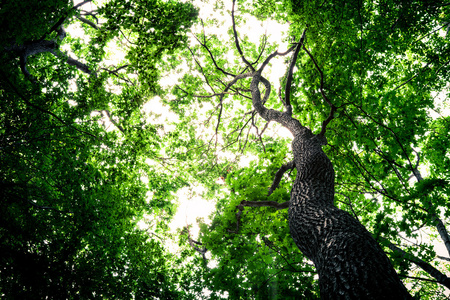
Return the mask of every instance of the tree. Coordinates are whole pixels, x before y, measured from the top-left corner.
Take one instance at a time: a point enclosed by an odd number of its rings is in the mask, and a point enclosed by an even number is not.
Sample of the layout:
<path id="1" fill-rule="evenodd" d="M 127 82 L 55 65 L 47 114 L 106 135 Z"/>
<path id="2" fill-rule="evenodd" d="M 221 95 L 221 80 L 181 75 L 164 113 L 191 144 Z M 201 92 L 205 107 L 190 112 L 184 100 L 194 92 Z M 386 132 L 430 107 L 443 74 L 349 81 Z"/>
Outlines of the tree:
<path id="1" fill-rule="evenodd" d="M 150 123 L 141 108 L 146 99 L 158 90 L 156 74 L 146 75 L 131 57 L 129 63 L 111 67 L 105 64 L 108 42 L 117 41 L 131 53 L 142 51 L 154 55 L 156 61 L 184 42 L 186 31 L 195 18 L 197 12 L 192 5 L 173 2 L 129 2 L 116 14 L 112 14 L 122 2 L 110 2 L 96 11 L 84 10 L 88 1 L 75 5 L 70 1 L 10 1 L 2 4 L 1 14 L 2 32 L 0 36 L 0 200 L 0 296 L 5 299 L 136 299 L 183 299 L 187 294 L 176 286 L 183 271 L 176 267 L 180 260 L 167 252 L 160 236 L 164 232 L 175 208 L 172 193 L 185 183 L 165 171 L 161 171 L 163 163 L 159 152 L 161 141 L 157 131 L 159 125 Z M 141 41 L 142 29 L 150 30 L 149 19 L 161 17 L 166 21 L 153 30 L 153 36 Z M 66 33 L 65 28 L 74 24 L 83 27 L 89 43 Z M 147 230 L 142 230 L 136 225 L 146 215 L 154 220 Z M 176 22 L 169 19 L 166 14 L 175 12 L 180 15 Z M 147 158 L 159 161 L 161 165 L 148 165 Z M 164 39 L 160 35 L 166 30 L 174 34 Z M 143 61 L 149 70 L 155 61 Z M 70 49 L 73 53 L 67 54 L 61 49 Z M 129 44 L 122 42 L 127 38 L 131 40 Z M 136 38 L 140 45 L 132 45 Z M 133 14 L 137 19 L 129 20 Z"/>
<path id="2" fill-rule="evenodd" d="M 188 116 L 189 107 L 217 98 L 209 113 L 218 115 L 212 137 L 203 143 L 202 153 L 208 153 L 208 149 L 263 152 L 257 156 L 262 161 L 248 168 L 227 172 L 228 191 L 218 203 L 218 210 L 210 226 L 204 225 L 200 240 L 218 262 L 216 267 L 204 267 L 203 283 L 210 282 L 209 288 L 219 297 L 226 291 L 231 298 L 262 297 L 288 297 L 293 288 L 293 281 L 285 282 L 280 274 L 287 271 L 308 274 L 314 272 L 305 261 L 296 264 L 284 229 L 279 232 L 285 213 L 275 211 L 287 207 L 285 191 L 276 189 L 285 172 L 294 169 L 295 178 L 291 190 L 288 219 L 291 236 L 303 255 L 312 261 L 319 276 L 320 296 L 325 299 L 354 298 L 411 298 L 393 268 L 392 263 L 403 278 L 410 276 L 413 264 L 423 270 L 414 272 L 427 277 L 415 279 L 413 293 L 431 299 L 450 284 L 442 269 L 448 270 L 448 265 L 441 261 L 438 268 L 433 265 L 437 257 L 430 241 L 415 245 L 407 239 L 416 239 L 424 228 L 437 231 L 445 245 L 449 238 L 444 221 L 449 217 L 447 181 L 445 144 L 436 148 L 429 147 L 449 135 L 442 125 L 448 123 L 445 115 L 431 118 L 430 114 L 439 104 L 436 96 L 446 93 L 450 59 L 444 29 L 448 24 L 448 6 L 444 3 L 413 1 L 375 3 L 358 1 L 285 1 L 281 3 L 249 3 L 239 1 L 240 12 L 250 12 L 260 18 L 275 17 L 290 21 L 290 34 L 303 37 L 285 52 L 277 52 L 264 38 L 259 46 L 249 43 L 245 36 L 239 36 L 237 26 L 245 17 L 236 15 L 233 1 L 231 39 L 225 42 L 214 35 L 207 36 L 207 21 L 197 37 L 197 43 L 185 52 L 186 57 L 192 57 L 191 72 L 184 77 L 173 92 L 178 98 L 171 102 L 173 108 Z M 263 72 L 274 57 L 294 53 L 283 81 L 284 92 L 277 98 Z M 270 121 L 281 123 L 293 134 L 292 153 L 286 152 L 284 142 L 265 138 L 262 134 Z M 309 281 L 298 288 L 298 295 L 311 298 L 315 294 L 314 285 Z M 236 59 L 223 59 L 224 53 L 234 46 Z M 260 213 L 245 211 L 245 207 L 272 207 Z M 428 165 L 434 170 L 424 178 L 422 166 Z M 273 174 L 275 178 L 271 186 L 263 169 Z M 268 159 L 282 168 L 267 167 Z M 275 283 L 284 289 L 276 292 Z M 390 263 L 383 250 L 391 256 Z M 265 88 L 261 97 L 260 84 Z M 371 230 L 371 235 L 359 222 Z M 284 161 L 291 155 L 292 162 Z M 269 185 L 269 196 L 264 192 Z M 296 279 L 307 277 L 296 274 Z M 197 117 L 193 113 L 185 118 Z"/>

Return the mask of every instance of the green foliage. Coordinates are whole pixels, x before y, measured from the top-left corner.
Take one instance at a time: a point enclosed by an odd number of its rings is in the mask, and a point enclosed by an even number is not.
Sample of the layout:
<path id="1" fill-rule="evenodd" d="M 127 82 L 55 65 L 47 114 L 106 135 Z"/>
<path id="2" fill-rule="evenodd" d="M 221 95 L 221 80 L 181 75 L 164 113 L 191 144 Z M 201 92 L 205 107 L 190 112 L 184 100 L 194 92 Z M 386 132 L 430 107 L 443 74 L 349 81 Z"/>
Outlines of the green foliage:
<path id="1" fill-rule="evenodd" d="M 168 1 L 160 1 L 156 0 L 148 1 L 139 0 L 129 1 L 114 0 L 106 3 L 99 9 L 99 14 L 106 18 L 107 22 L 102 26 L 103 30 L 99 32 L 96 38 L 100 43 L 104 43 L 113 37 L 123 35 L 132 39 L 132 44 L 127 53 L 126 59 L 131 63 L 130 70 L 138 73 L 141 83 L 145 83 L 150 91 L 156 92 L 160 75 L 160 71 L 157 67 L 157 63 L 162 59 L 163 55 L 169 54 L 186 43 L 185 31 L 192 26 L 193 22 L 197 16 L 197 10 L 190 2 L 182 3 L 174 0 Z"/>
<path id="2" fill-rule="evenodd" d="M 2 48 L 6 45 L 10 46 L 14 42 L 21 44 L 27 41 L 40 39 L 50 34 L 49 29 L 58 22 L 61 17 L 66 16 L 71 13 L 71 1 L 63 0 L 47 0 L 45 1 L 35 0 L 29 1 L 5 1 L 2 5 L 0 12 L 0 25 L 2 29 L 2 33 L 0 37 L 0 44 Z M 36 16 L 36 12 L 39 12 L 39 16 Z"/>
<path id="3" fill-rule="evenodd" d="M 53 1 L 33 1 L 21 4 L 9 2 L 1 8 L 2 19 L 6 22 L 0 38 L 1 48 L 7 50 L 0 52 L 0 253 L 0 296 L 5 299 L 183 299 L 187 293 L 177 289 L 181 274 L 172 263 L 176 258 L 168 253 L 158 235 L 166 233 L 169 222 L 174 213 L 173 193 L 184 183 L 158 165 L 149 165 L 148 159 L 159 161 L 162 141 L 158 133 L 158 124 L 151 123 L 141 108 L 150 95 L 148 86 L 131 84 L 130 80 L 101 68 L 107 52 L 107 39 L 100 41 L 96 31 L 89 27 L 84 28 L 92 39 L 87 43 L 78 38 L 69 37 L 56 41 L 55 23 L 61 22 L 64 27 L 75 20 L 70 17 L 78 12 L 69 3 Z M 9 49 L 30 43 L 40 38 L 70 47 L 78 57 L 85 60 L 91 73 L 87 74 L 66 63 L 66 59 L 44 52 L 26 57 L 26 67 L 37 82 L 30 82 L 17 56 L 21 54 Z M 157 28 L 157 33 L 168 29 L 180 40 L 195 16 L 192 4 L 154 3 L 154 8 L 169 6 L 184 13 L 178 23 L 167 21 Z M 154 38 L 141 46 L 167 49 L 169 44 L 160 45 Z M 146 230 L 139 229 L 138 224 L 144 217 L 153 219 Z M 101 34 L 110 31 L 109 39 L 118 34 L 105 27 Z M 170 50 L 181 44 L 170 44 Z M 154 17 L 158 17 L 158 11 L 152 11 Z M 137 28 L 128 28 L 128 34 Z M 157 60 L 165 54 L 161 51 Z"/>
<path id="4" fill-rule="evenodd" d="M 73 8 L 70 1 L 6 1 L 1 8 L 0 61 L 0 294 L 6 298 L 173 299 L 313 299 L 319 296 L 314 266 L 301 255 L 289 235 L 286 210 L 245 207 L 236 223 L 241 201 L 288 201 L 295 171 L 284 176 L 279 188 L 269 197 L 267 191 L 279 166 L 292 159 L 287 141 L 277 136 L 275 127 L 267 124 L 254 112 L 249 96 L 250 79 L 243 79 L 221 96 L 232 75 L 249 72 L 235 46 L 234 32 L 228 27 L 223 35 L 215 30 L 224 24 L 213 17 L 196 24 L 197 10 L 190 2 L 164 1 L 112 1 L 106 2 L 90 15 Z M 436 250 L 431 239 L 419 240 L 425 229 L 435 235 L 435 215 L 448 222 L 449 145 L 449 122 L 445 108 L 450 68 L 447 27 L 450 7 L 441 1 L 283 1 L 237 1 L 236 24 L 240 45 L 246 58 L 256 66 L 279 46 L 267 37 L 261 37 L 258 43 L 252 43 L 253 28 L 246 34 L 240 30 L 247 27 L 248 13 L 260 20 L 274 19 L 289 24 L 289 35 L 298 38 L 307 26 L 306 47 L 318 66 L 304 50 L 299 53 L 290 95 L 295 117 L 317 133 L 330 111 L 320 89 L 339 110 L 328 127 L 326 151 L 336 170 L 336 205 L 358 218 L 389 252 L 386 241 L 401 245 L 402 249 L 448 273 L 448 264 L 436 262 Z M 161 235 L 169 239 L 168 224 L 176 209 L 174 195 L 180 187 L 197 184 L 207 188 L 201 196 L 217 201 L 210 223 L 202 223 L 199 240 L 208 249 L 207 262 L 189 245 L 188 231 L 180 232 L 180 255 L 167 254 Z M 28 56 L 25 66 L 37 83 L 29 81 L 16 49 L 39 39 L 53 43 L 54 49 L 71 49 L 70 55 L 90 68 L 88 74 L 67 63 L 67 57 L 44 52 Z M 142 111 L 143 104 L 157 93 L 178 118 L 163 124 L 151 113 Z M 410 280 L 412 292 L 422 299 L 441 299 L 442 289 L 433 282 Z M 391 258 L 400 275 L 430 278 L 402 256 L 391 252 Z M 56 38 L 58 23 L 66 27 L 74 23 L 82 26 L 86 39 L 68 34 L 63 40 Z M 125 56 L 116 66 L 109 66 L 109 47 L 115 43 Z M 181 78 L 177 84 L 163 91 L 159 80 L 168 73 Z M 278 110 L 284 109 L 274 88 L 265 105 Z M 229 14 L 220 0 L 213 5 L 223 17 Z M 263 75 L 272 80 L 270 72 L 285 67 L 272 63 Z M 151 220 L 146 232 L 136 226 L 144 217 Z M 185 34 L 194 23 L 192 42 Z M 241 161 L 250 157 L 253 161 L 245 168 Z M 323 85 L 317 65 L 323 73 Z M 216 182 L 223 177 L 226 185 Z"/>
<path id="5" fill-rule="evenodd" d="M 249 167 L 237 169 L 229 173 L 226 180 L 227 188 L 217 201 L 217 209 L 210 225 L 202 224 L 200 236 L 203 244 L 211 253 L 211 264 L 203 267 L 203 280 L 212 294 L 212 299 L 226 294 L 229 299 L 293 299 L 299 297 L 305 297 L 309 299 L 317 298 L 317 286 L 309 275 L 314 273 L 312 266 L 303 261 L 300 253 L 293 255 L 296 251 L 296 247 L 290 236 L 287 223 L 287 210 L 278 211 L 273 208 L 244 208 L 238 227 L 236 216 L 238 210 L 237 206 L 244 200 L 249 201 L 268 200 L 282 202 L 289 200 L 289 181 L 292 181 L 295 174 L 268 198 L 267 193 L 273 176 L 277 169 L 283 162 L 288 150 L 285 143 L 276 142 L 266 145 L 266 153 L 262 152 L 258 155 L 258 159 L 251 163 Z"/>
<path id="6" fill-rule="evenodd" d="M 446 110 L 449 70 L 448 36 L 445 31 L 449 18 L 449 8 L 445 2 L 413 1 L 286 1 L 237 1 L 236 24 L 240 44 L 248 61 L 258 63 L 278 47 L 270 42 L 252 45 L 240 30 L 245 22 L 244 13 L 249 13 L 261 20 L 272 19 L 289 23 L 289 34 L 297 40 L 307 26 L 305 46 L 311 56 L 301 49 L 293 78 L 291 102 L 295 118 L 318 134 L 330 110 L 322 94 L 321 89 L 339 110 L 327 128 L 328 145 L 324 149 L 332 161 L 336 172 L 336 205 L 348 211 L 362 222 L 380 242 L 386 239 L 427 262 L 437 261 L 432 236 L 426 241 L 420 239 L 421 234 L 436 232 L 433 216 L 437 215 L 447 222 L 449 217 L 448 200 L 448 119 Z M 197 97 L 221 93 L 233 77 L 223 73 L 219 68 L 233 74 L 249 72 L 236 53 L 231 56 L 229 49 L 235 49 L 233 32 L 228 28 L 228 36 L 208 35 L 220 22 L 211 20 L 197 32 L 200 43 L 194 43 L 189 50 L 179 52 L 187 61 L 189 71 L 173 90 L 176 100 L 168 102 L 182 117 L 204 120 L 195 112 L 194 103 L 212 103 L 212 109 L 206 112 L 209 126 L 221 140 L 211 147 L 210 153 L 224 149 L 234 152 L 252 153 L 260 152 L 255 163 L 248 168 L 238 168 L 229 173 L 226 182 L 228 190 L 219 200 L 210 226 L 203 225 L 201 240 L 219 266 L 206 269 L 203 282 L 214 282 L 211 289 L 220 293 L 226 291 L 235 298 L 258 297 L 258 292 L 249 295 L 252 273 L 260 269 L 251 262 L 257 260 L 269 271 L 270 259 L 275 262 L 283 252 L 273 252 L 270 256 L 260 255 L 264 236 L 277 245 L 284 239 L 276 236 L 281 230 L 272 228 L 268 223 L 287 228 L 282 212 L 275 212 L 268 208 L 245 208 L 241 218 L 239 233 L 235 235 L 237 206 L 241 201 L 270 200 L 281 201 L 289 197 L 290 185 L 282 187 L 268 199 L 265 195 L 275 172 L 287 154 L 281 150 L 272 166 L 261 153 L 267 151 L 274 138 L 258 135 L 266 124 L 252 114 L 248 80 L 241 80 L 223 97 Z M 441 289 L 436 283 L 410 280 L 415 284 L 412 290 L 425 299 L 441 298 Z M 402 277 L 416 273 L 430 279 L 429 274 L 413 271 L 414 265 L 385 248 L 392 256 L 393 262 Z M 282 110 L 282 104 L 273 90 L 265 107 Z M 440 270 L 448 271 L 448 264 L 435 262 Z M 240 291 L 230 291 L 229 286 L 240 285 Z M 259 283 L 268 284 L 261 274 Z M 270 80 L 270 70 L 262 74 Z M 288 248 L 291 252 L 289 259 L 293 258 L 294 248 Z M 323 74 L 323 84 L 318 67 Z M 246 279 L 236 282 L 236 277 Z"/>

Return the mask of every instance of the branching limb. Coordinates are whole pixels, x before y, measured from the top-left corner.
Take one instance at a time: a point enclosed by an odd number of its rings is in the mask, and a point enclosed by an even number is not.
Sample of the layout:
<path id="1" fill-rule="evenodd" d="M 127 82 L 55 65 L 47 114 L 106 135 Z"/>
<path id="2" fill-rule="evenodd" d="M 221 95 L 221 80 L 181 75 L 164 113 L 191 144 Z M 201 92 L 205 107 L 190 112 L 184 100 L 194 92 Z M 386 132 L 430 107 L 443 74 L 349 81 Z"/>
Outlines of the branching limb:
<path id="1" fill-rule="evenodd" d="M 450 263 L 450 258 L 442 256 L 437 255 L 438 258 L 442 260 L 449 261 Z"/>
<path id="2" fill-rule="evenodd" d="M 52 53 L 55 56 L 60 58 L 64 60 L 63 61 L 70 65 L 74 66 L 81 71 L 87 74 L 92 75 L 96 75 L 87 65 L 71 57 L 64 53 L 59 50 L 52 50 L 48 52 Z"/>
<path id="3" fill-rule="evenodd" d="M 251 63 L 246 59 L 240 46 L 237 34 L 235 20 L 234 14 L 235 10 L 235 4 L 236 0 L 233 0 L 232 7 L 232 13 L 231 11 L 232 17 L 232 21 L 234 36 L 235 40 L 235 44 L 238 51 L 240 55 L 243 62 L 249 67 L 252 72 L 256 71 L 255 70 Z"/>
<path id="4" fill-rule="evenodd" d="M 32 75 L 31 74 L 27 68 L 26 64 L 27 60 L 26 56 L 25 55 L 21 55 L 20 58 L 20 67 L 22 72 L 28 80 L 30 80 L 33 84 L 37 84 L 37 82 L 36 78 Z"/>
<path id="5" fill-rule="evenodd" d="M 297 60 L 298 54 L 304 43 L 304 42 L 306 35 L 306 29 L 305 29 L 297 45 L 295 50 L 289 67 L 288 72 L 285 89 L 285 93 L 284 104 L 286 108 L 287 113 L 292 116 L 292 107 L 290 103 L 290 98 L 292 81 L 293 71 L 294 68 Z"/>
<path id="6" fill-rule="evenodd" d="M 236 234 L 240 231 L 239 230 L 241 219 L 241 217 L 243 213 L 244 207 L 241 202 L 241 204 L 237 206 L 238 212 L 234 215 L 236 215 L 236 228 L 233 232 L 233 230 L 226 230 L 230 233 L 234 233 Z"/>
<path id="7" fill-rule="evenodd" d="M 279 170 L 276 172 L 275 177 L 271 186 L 269 189 L 268 196 L 270 196 L 278 187 L 284 173 L 288 171 L 288 170 L 292 170 L 295 166 L 295 162 L 293 161 L 291 161 L 281 166 Z"/>
<path id="8" fill-rule="evenodd" d="M 188 241 L 190 246 L 195 250 L 200 253 L 205 261 L 207 260 L 206 257 L 207 248 L 205 247 L 202 248 L 198 247 L 204 245 L 200 242 L 196 241 L 191 238 L 190 229 L 189 231 L 189 226 L 186 226 L 187 231 L 188 235 Z"/>
<path id="9" fill-rule="evenodd" d="M 395 245 L 391 243 L 390 242 L 388 246 L 394 253 L 398 254 L 408 260 L 412 262 L 421 268 L 431 276 L 437 280 L 437 282 L 438 282 L 448 288 L 450 288 L 450 278 L 448 277 L 444 274 L 428 263 L 418 258 L 413 255 L 406 252 L 399 248 Z"/>
<path id="10" fill-rule="evenodd" d="M 97 30 L 101 29 L 93 22 L 85 18 L 80 16 L 76 16 L 77 19 L 86 24 Z"/>
<path id="11" fill-rule="evenodd" d="M 224 70 L 218 66 L 216 61 L 212 53 L 206 44 L 206 40 L 203 42 L 200 41 L 196 35 L 193 35 L 197 41 L 198 41 L 201 46 L 205 48 L 209 54 L 212 61 L 217 70 L 218 70 L 224 74 L 230 76 L 235 76 L 235 74 L 230 73 Z M 191 52 L 192 54 L 192 51 Z"/>
<path id="12" fill-rule="evenodd" d="M 257 59 L 252 63 L 251 63 L 252 65 L 257 64 L 261 57 L 264 52 L 267 42 L 267 35 L 265 34 L 263 38 L 263 45 L 261 49 L 261 51 Z"/>
<path id="13" fill-rule="evenodd" d="M 326 120 L 324 122 L 323 120 L 321 131 L 318 135 L 324 136 L 326 131 L 327 126 L 334 117 L 334 113 L 336 112 L 337 108 L 329 99 L 326 95 L 326 94 L 324 90 L 324 79 L 323 72 L 312 55 L 303 44 L 303 48 L 313 62 L 320 75 L 320 86 L 319 88 L 323 98 L 325 101 L 330 107 L 330 111 L 328 116 Z"/>
<path id="14" fill-rule="evenodd" d="M 254 74 L 250 73 L 243 73 L 245 74 L 240 74 L 235 76 L 233 80 L 229 83 L 228 84 L 222 93 L 219 99 L 220 111 L 219 109 L 218 119 L 215 131 L 216 133 L 216 138 L 217 136 L 219 127 L 221 119 L 223 108 L 223 101 L 224 97 L 227 93 L 228 90 L 239 80 L 245 78 L 251 77 Z M 217 143 L 217 137 L 216 139 L 216 145 Z"/>
<path id="15" fill-rule="evenodd" d="M 420 161 L 420 154 L 416 151 L 413 149 L 412 149 L 416 154 L 417 155 L 417 159 L 416 164 L 414 168 L 412 168 L 412 171 L 413 175 L 412 175 L 408 178 L 408 182 L 411 178 L 416 177 L 417 181 L 419 182 L 423 180 L 423 178 L 418 168 Z"/>
<path id="16" fill-rule="evenodd" d="M 446 228 L 443 222 L 438 216 L 435 211 L 431 216 L 431 220 L 435 225 L 442 240 L 450 256 L 450 237 Z M 418 168 L 420 161 L 420 155 L 414 150 L 412 150 L 416 153 L 417 157 L 417 161 L 415 166 L 413 167 L 411 166 L 413 172 L 413 176 L 415 176 L 418 182 L 422 181 L 423 179 L 420 172 Z M 429 205 L 431 208 L 434 204 L 429 201 Z"/>
<path id="17" fill-rule="evenodd" d="M 36 79 L 32 76 L 28 70 L 26 65 L 28 57 L 37 54 L 54 50 L 57 46 L 56 42 L 52 40 L 40 40 L 36 41 L 33 41 L 19 45 L 14 43 L 10 46 L 5 48 L 6 51 L 10 51 L 14 53 L 19 56 L 20 60 L 20 66 L 21 70 L 25 77 L 34 83 L 36 83 Z"/>
<path id="18" fill-rule="evenodd" d="M 118 67 L 112 70 L 111 70 L 107 68 L 101 68 L 99 69 L 104 70 L 111 74 L 112 74 L 126 82 L 130 84 L 131 85 L 135 85 L 132 81 L 124 76 L 121 76 L 120 72 L 119 74 L 119 71 L 128 67 L 130 65 L 126 64 L 125 65 Z"/>
<path id="19" fill-rule="evenodd" d="M 103 110 L 99 111 L 97 110 L 92 112 L 98 112 L 104 114 L 108 118 L 111 123 L 123 133 L 125 133 L 125 132 L 122 126 L 115 121 L 112 117 L 109 111 L 110 110 Z"/>
<path id="20" fill-rule="evenodd" d="M 196 63 L 200 70 L 200 71 L 204 78 L 206 83 L 214 94 L 215 92 L 215 91 L 211 84 L 210 84 L 209 80 L 204 71 L 203 68 L 200 63 L 195 56 L 195 55 L 191 48 L 189 47 L 187 47 Z M 212 56 L 214 64 L 215 62 Z"/>
<path id="21" fill-rule="evenodd" d="M 271 109 L 267 109 L 264 105 L 270 94 L 271 86 L 268 80 L 261 76 L 260 71 L 263 69 L 259 68 L 261 69 L 254 73 L 250 87 L 251 92 L 252 96 L 252 102 L 253 106 L 258 113 L 264 120 L 269 121 L 275 121 L 279 123 L 285 127 L 293 133 L 301 129 L 302 127 L 299 121 L 293 118 L 287 113 L 283 113 L 279 111 Z M 261 81 L 266 88 L 264 97 L 261 101 L 261 93 L 258 86 Z"/>
<path id="22" fill-rule="evenodd" d="M 288 50 L 284 52 L 280 52 L 276 51 L 269 55 L 262 64 L 258 70 L 259 73 L 263 73 L 262 72 L 267 65 L 270 61 L 272 59 L 276 56 L 285 56 L 295 49 L 296 46 L 294 45 L 295 46 L 291 46 Z"/>

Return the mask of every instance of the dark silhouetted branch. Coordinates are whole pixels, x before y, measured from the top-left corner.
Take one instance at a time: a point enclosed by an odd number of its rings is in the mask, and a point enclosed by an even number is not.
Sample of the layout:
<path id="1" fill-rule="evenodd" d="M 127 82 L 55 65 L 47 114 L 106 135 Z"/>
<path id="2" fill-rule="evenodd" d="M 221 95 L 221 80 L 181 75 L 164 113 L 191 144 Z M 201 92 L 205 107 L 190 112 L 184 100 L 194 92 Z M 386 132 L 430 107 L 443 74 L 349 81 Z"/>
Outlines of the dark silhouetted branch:
<path id="1" fill-rule="evenodd" d="M 232 13 L 231 11 L 232 17 L 232 24 L 236 47 L 240 55 L 243 62 L 249 67 L 252 72 L 256 71 L 255 70 L 251 63 L 246 59 L 240 46 L 237 34 L 235 20 L 234 14 L 235 8 L 235 4 L 236 0 L 233 0 L 232 7 Z"/>
<path id="2" fill-rule="evenodd" d="M 324 90 L 324 77 L 323 72 L 312 55 L 307 49 L 304 45 L 303 48 L 313 62 L 320 75 L 320 91 L 322 96 L 326 103 L 330 106 L 330 110 L 329 114 L 327 118 L 322 124 L 321 133 L 320 131 L 319 135 L 324 136 L 325 134 L 327 125 L 329 124 L 334 117 L 334 113 L 336 112 L 337 108 L 329 99 L 326 95 L 325 91 Z"/>
<path id="3" fill-rule="evenodd" d="M 285 93 L 284 104 L 288 113 L 288 114 L 292 115 L 292 107 L 290 103 L 291 86 L 292 84 L 293 70 L 295 66 L 297 60 L 298 54 L 304 43 L 304 42 L 306 35 L 306 29 L 305 29 L 297 45 L 292 58 L 288 71 L 287 79 L 286 80 Z"/>
<path id="4" fill-rule="evenodd" d="M 269 189 L 268 195 L 270 196 L 274 191 L 274 190 L 278 188 L 279 184 L 281 181 L 281 179 L 285 172 L 289 171 L 287 170 L 291 170 L 295 167 L 295 163 L 296 162 L 292 161 L 281 166 L 279 170 L 276 173 L 272 184 L 270 188 Z"/>
<path id="5" fill-rule="evenodd" d="M 427 273 L 431 276 L 436 279 L 437 282 L 443 285 L 448 288 L 450 288 L 450 278 L 448 277 L 444 274 L 428 263 L 419 258 L 415 257 L 415 256 L 404 251 L 393 244 L 389 242 L 388 248 L 392 250 L 395 253 L 412 262 L 421 268 Z"/>

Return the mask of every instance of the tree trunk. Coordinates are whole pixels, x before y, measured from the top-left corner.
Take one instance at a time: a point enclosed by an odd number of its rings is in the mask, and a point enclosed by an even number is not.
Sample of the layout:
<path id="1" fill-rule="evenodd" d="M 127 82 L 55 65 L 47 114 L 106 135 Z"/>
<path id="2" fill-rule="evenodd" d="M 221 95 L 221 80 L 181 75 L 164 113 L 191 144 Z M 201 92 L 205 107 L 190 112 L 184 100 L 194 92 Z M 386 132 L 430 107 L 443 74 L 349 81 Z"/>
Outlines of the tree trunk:
<path id="1" fill-rule="evenodd" d="M 305 256 L 312 260 L 318 270 L 321 299 L 412 299 L 381 248 L 369 232 L 354 218 L 348 213 L 334 206 L 334 170 L 331 162 L 321 148 L 327 142 L 323 136 L 313 134 L 305 126 L 300 131 L 296 132 L 292 145 L 297 175 L 291 194 L 291 199 L 289 207 L 289 224 L 292 237 L 296 244 Z"/>

